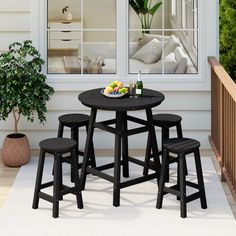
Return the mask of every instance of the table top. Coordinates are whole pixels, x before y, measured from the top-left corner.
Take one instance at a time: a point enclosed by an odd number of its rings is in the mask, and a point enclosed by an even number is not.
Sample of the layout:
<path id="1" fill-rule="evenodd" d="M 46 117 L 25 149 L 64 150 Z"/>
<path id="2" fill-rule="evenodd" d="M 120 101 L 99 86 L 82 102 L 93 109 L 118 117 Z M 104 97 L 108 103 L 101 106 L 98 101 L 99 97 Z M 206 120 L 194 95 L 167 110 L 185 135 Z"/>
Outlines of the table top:
<path id="1" fill-rule="evenodd" d="M 143 89 L 143 96 L 141 97 L 134 98 L 130 98 L 128 94 L 122 97 L 118 98 L 109 98 L 105 96 L 101 93 L 102 88 L 97 88 L 99 89 L 94 89 L 83 92 L 78 97 L 82 104 L 91 108 L 113 111 L 124 111 L 139 110 L 151 108 L 159 105 L 164 99 L 165 98 L 163 94 L 157 91 L 152 90 L 148 89 Z"/>

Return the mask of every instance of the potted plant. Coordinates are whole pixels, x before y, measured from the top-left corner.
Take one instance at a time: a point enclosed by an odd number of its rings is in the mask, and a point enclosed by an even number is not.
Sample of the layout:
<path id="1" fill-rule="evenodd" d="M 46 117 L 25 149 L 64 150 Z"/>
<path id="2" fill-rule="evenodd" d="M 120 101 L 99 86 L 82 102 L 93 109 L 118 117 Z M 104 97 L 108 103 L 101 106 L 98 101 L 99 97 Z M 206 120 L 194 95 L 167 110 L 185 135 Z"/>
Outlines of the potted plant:
<path id="1" fill-rule="evenodd" d="M 53 88 L 46 84 L 46 76 L 42 74 L 42 66 L 44 62 L 41 58 L 39 53 L 36 48 L 32 46 L 32 42 L 28 40 L 22 43 L 16 42 L 11 44 L 8 51 L 0 55 L 0 120 L 6 120 L 10 113 L 12 113 L 14 118 L 14 133 L 7 135 L 4 140 L 2 150 L 2 155 L 3 163 L 7 166 L 20 166 L 28 162 L 30 157 L 30 151 L 28 139 L 25 135 L 18 132 L 18 124 L 21 116 L 25 116 L 29 121 L 34 122 L 35 111 L 41 124 L 46 120 L 46 111 L 47 113 L 46 103 L 50 98 L 54 92 Z"/>
<path id="2" fill-rule="evenodd" d="M 158 2 L 154 4 L 152 0 L 129 0 L 129 3 L 130 5 L 138 16 L 141 23 L 142 31 L 144 33 L 150 33 L 151 23 L 152 25 L 153 18 L 155 14 L 162 4 L 162 2 Z"/>

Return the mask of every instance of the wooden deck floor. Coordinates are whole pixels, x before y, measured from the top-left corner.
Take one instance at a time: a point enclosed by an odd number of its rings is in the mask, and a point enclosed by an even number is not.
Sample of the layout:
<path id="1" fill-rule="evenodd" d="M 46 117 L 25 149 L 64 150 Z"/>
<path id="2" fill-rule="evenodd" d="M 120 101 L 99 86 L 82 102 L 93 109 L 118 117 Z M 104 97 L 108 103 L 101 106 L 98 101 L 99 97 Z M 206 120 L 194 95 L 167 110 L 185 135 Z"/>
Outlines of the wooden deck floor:
<path id="1" fill-rule="evenodd" d="M 5 167 L 2 162 L 1 157 L 0 159 L 0 208 L 2 207 L 5 201 L 14 182 L 16 176 L 18 172 L 19 168 L 13 168 Z M 234 214 L 235 220 L 236 218 L 236 203 L 233 198 L 229 189 L 229 188 L 225 182 L 221 182 L 229 203 Z M 207 156 L 211 156 L 218 174 L 220 173 L 220 169 L 212 151 L 206 150 L 201 152 L 202 157 Z M 96 156 L 112 156 L 113 154 L 114 153 L 110 150 L 100 150 L 96 151 Z M 131 153 L 129 154 L 136 156 L 144 155 L 144 150 L 134 150 L 129 152 Z M 36 156 L 38 155 L 38 151 L 34 149 L 31 153 L 31 156 Z"/>

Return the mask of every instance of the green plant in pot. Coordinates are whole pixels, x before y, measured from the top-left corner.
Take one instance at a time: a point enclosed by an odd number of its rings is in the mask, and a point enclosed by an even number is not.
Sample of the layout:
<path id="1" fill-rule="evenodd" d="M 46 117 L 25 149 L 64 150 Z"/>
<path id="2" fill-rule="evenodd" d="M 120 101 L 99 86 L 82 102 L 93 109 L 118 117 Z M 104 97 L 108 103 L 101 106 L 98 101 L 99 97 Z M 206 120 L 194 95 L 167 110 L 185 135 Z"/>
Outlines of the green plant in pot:
<path id="1" fill-rule="evenodd" d="M 129 4 L 133 9 L 138 16 L 141 23 L 142 31 L 144 33 L 150 33 L 151 26 L 153 21 L 153 18 L 159 8 L 160 8 L 162 4 L 163 3 L 156 0 L 129 0 Z"/>
<path id="2" fill-rule="evenodd" d="M 11 44 L 8 51 L 0 55 L 0 120 L 6 120 L 9 115 L 13 113 L 14 121 L 14 133 L 7 135 L 4 140 L 2 150 L 2 155 L 3 163 L 7 166 L 11 166 L 13 167 L 20 166 L 28 162 L 30 158 L 30 151 L 28 139 L 25 135 L 18 132 L 18 124 L 21 116 L 25 116 L 29 121 L 33 122 L 36 113 L 37 113 L 39 122 L 42 123 L 46 120 L 46 111 L 47 113 L 46 103 L 50 98 L 54 92 L 53 88 L 46 84 L 46 77 L 42 72 L 42 67 L 44 62 L 36 48 L 33 46 L 31 41 L 27 40 L 22 43 L 16 42 Z"/>

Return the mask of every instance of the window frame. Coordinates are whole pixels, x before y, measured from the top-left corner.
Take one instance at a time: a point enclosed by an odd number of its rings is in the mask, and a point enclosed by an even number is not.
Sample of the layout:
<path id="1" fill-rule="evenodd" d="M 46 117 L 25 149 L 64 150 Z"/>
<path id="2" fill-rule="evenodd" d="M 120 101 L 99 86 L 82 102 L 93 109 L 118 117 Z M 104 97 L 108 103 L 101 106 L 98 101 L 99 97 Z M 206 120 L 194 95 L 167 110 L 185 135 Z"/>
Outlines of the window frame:
<path id="1" fill-rule="evenodd" d="M 48 79 L 48 82 L 57 89 L 63 91 L 79 89 L 90 89 L 92 84 L 103 87 L 104 85 L 112 80 L 121 80 L 127 83 L 131 80 L 135 80 L 137 76 L 128 74 L 128 19 L 129 7 L 126 0 L 119 0 L 117 3 L 117 48 L 122 48 L 122 50 L 117 50 L 117 74 L 111 75 L 102 74 L 101 76 L 89 74 L 82 77 L 75 74 L 54 74 L 50 75 L 46 73 L 45 66 L 43 70 Z M 163 74 L 145 75 L 143 77 L 144 82 L 148 88 L 149 84 L 153 88 L 163 89 L 168 88 L 168 90 L 197 90 L 200 88 L 204 90 L 208 88 L 204 84 L 208 81 L 205 75 L 207 66 L 204 60 L 199 60 L 198 69 L 198 74 L 165 74 L 165 78 L 163 78 Z M 35 45 L 39 50 L 43 58 L 45 58 L 47 48 L 45 47 L 46 43 L 46 39 L 45 34 L 46 30 L 46 0 L 32 0 L 32 39 Z M 207 46 L 205 43 L 206 38 L 204 32 L 206 32 L 205 21 L 208 16 L 206 13 L 206 8 L 203 0 L 200 0 L 198 4 L 199 9 L 198 14 L 198 18 L 199 26 L 198 30 L 199 34 L 198 39 L 199 47 L 198 54 L 198 58 L 206 58 L 206 52 Z M 122 17 L 118 16 L 122 15 Z"/>

